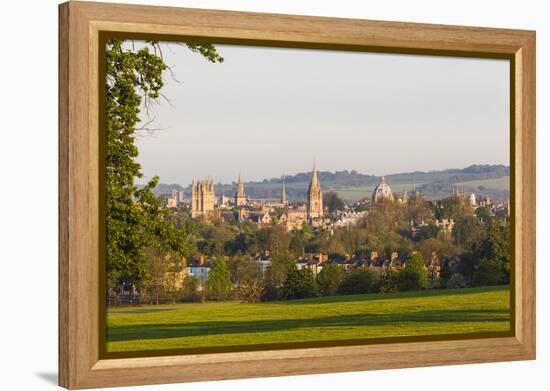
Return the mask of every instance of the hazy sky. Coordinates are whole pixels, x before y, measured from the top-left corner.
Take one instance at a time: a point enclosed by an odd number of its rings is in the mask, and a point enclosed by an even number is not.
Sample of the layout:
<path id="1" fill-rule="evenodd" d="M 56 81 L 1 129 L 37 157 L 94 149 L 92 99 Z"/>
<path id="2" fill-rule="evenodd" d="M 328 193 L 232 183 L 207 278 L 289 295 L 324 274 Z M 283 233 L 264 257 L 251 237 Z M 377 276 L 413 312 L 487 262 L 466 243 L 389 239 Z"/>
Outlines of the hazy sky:
<path id="1" fill-rule="evenodd" d="M 240 169 L 245 180 L 258 180 L 309 171 L 315 157 L 321 171 L 354 170 L 367 174 L 381 175 L 399 172 L 422 171 L 465 167 L 472 164 L 509 164 L 509 62 L 497 60 L 287 49 L 218 45 L 218 50 L 225 59 L 223 64 L 212 64 L 184 47 L 171 45 L 162 51 L 167 64 L 173 67 L 178 83 L 167 75 L 163 93 L 172 102 L 161 101 L 150 113 L 155 119 L 151 126 L 162 129 L 151 135 L 143 135 L 138 138 L 139 158 L 146 179 L 159 174 L 161 182 L 187 185 L 193 179 L 210 176 L 217 182 L 228 183 L 235 180 Z"/>

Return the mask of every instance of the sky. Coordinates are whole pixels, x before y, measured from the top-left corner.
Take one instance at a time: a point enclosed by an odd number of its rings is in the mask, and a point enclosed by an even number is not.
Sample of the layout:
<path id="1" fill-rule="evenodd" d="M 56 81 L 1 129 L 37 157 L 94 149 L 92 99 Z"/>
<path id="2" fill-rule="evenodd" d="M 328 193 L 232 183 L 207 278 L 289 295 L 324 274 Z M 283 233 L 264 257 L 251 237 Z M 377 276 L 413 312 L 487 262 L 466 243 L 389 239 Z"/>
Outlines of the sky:
<path id="1" fill-rule="evenodd" d="M 272 48 L 223 45 L 215 45 L 225 60 L 222 64 L 212 64 L 183 46 L 165 43 L 162 50 L 165 61 L 172 68 L 174 77 L 167 71 L 163 93 L 170 102 L 162 99 L 146 114 L 142 111 L 142 120 L 158 130 L 139 133 L 137 144 L 144 177 L 140 183 L 158 174 L 162 183 L 177 183 L 185 186 L 195 179 L 210 177 L 216 182 L 229 183 L 235 181 L 240 170 L 245 181 L 260 180 L 310 171 L 315 158 L 320 171 L 355 170 L 364 174 L 385 175 L 393 173 L 461 168 L 474 164 L 509 164 L 509 62 L 504 60 Z"/>

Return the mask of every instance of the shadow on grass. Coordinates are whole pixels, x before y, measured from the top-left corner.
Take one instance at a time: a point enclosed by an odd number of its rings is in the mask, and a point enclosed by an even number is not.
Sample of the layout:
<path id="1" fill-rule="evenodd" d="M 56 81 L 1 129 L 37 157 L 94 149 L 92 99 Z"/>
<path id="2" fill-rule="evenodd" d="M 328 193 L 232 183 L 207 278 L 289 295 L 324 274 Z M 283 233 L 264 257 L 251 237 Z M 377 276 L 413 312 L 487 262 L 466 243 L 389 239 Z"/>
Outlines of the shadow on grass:
<path id="1" fill-rule="evenodd" d="M 424 311 L 402 314 L 356 314 L 304 319 L 241 321 L 220 321 L 165 324 L 153 324 L 118 326 L 108 327 L 107 338 L 108 342 L 200 336 L 208 336 L 220 334 L 232 334 L 262 332 L 271 332 L 286 331 L 301 328 L 313 328 L 336 327 L 342 328 L 360 326 L 383 326 L 391 324 L 407 323 L 448 322 L 458 323 L 465 322 L 501 322 L 510 320 L 509 311 L 496 309 L 485 309 L 481 310 L 468 310 Z"/>

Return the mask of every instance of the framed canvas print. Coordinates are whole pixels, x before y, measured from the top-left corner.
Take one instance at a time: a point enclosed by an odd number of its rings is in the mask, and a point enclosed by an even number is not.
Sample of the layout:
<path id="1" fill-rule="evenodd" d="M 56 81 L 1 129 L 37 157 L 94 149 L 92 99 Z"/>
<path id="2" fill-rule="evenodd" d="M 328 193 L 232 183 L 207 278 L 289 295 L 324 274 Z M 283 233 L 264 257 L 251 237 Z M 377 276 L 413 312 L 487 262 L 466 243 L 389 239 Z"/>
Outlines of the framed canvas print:
<path id="1" fill-rule="evenodd" d="M 531 359 L 535 359 L 535 33 L 530 31 L 79 2 L 60 4 L 60 106 L 59 379 L 64 388 L 84 388 Z"/>

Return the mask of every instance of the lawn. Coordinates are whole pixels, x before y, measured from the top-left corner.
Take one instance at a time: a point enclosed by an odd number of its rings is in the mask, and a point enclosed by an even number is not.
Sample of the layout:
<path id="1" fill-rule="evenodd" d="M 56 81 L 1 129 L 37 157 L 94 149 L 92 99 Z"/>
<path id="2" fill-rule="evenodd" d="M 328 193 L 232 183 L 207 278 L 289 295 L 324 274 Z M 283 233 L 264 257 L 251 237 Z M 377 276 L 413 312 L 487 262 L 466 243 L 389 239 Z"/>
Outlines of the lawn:
<path id="1" fill-rule="evenodd" d="M 408 293 L 374 294 L 326 297 L 313 299 L 246 304 L 233 301 L 150 306 L 109 308 L 107 318 L 107 352 L 165 349 L 171 349 L 296 342 L 343 340 L 351 339 L 509 331 L 510 325 L 509 287 L 488 287 L 456 290 L 437 290 Z"/>

